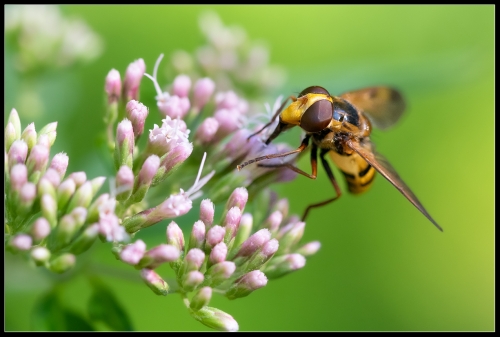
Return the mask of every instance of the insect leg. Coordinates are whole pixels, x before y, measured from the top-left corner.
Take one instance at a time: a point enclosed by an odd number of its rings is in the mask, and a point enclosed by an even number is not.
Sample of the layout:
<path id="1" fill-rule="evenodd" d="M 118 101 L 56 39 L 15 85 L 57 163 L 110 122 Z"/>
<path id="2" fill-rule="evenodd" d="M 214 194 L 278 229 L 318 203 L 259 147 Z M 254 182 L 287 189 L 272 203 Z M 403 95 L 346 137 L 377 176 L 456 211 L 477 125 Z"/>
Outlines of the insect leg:
<path id="1" fill-rule="evenodd" d="M 263 160 L 276 158 L 285 157 L 289 155 L 302 152 L 303 150 L 307 148 L 310 137 L 308 134 L 303 140 L 300 146 L 295 150 L 279 154 L 274 154 L 258 157 L 245 162 L 239 165 L 237 165 L 237 169 L 240 170 L 245 166 L 246 166 L 252 163 L 261 161 Z"/>
<path id="2" fill-rule="evenodd" d="M 270 121 L 259 130 L 256 132 L 250 135 L 247 139 L 249 139 L 258 134 L 268 127 L 273 123 L 285 106 L 288 100 L 288 99 L 292 99 L 294 101 L 297 99 L 293 96 L 290 96 L 286 99 L 285 99 L 281 105 L 277 110 Z"/>
<path id="3" fill-rule="evenodd" d="M 319 203 L 309 205 L 306 209 L 302 218 L 302 221 L 305 221 L 306 218 L 310 209 L 317 207 L 323 206 L 338 199 L 341 195 L 341 191 L 336 181 L 333 173 L 328 163 L 324 157 L 326 153 L 330 150 L 322 149 L 320 154 L 320 158 L 323 166 L 335 190 L 337 195 L 335 197 L 331 198 Z M 311 160 L 312 162 L 312 157 Z"/>
<path id="4" fill-rule="evenodd" d="M 258 164 L 259 167 L 278 168 L 282 167 L 286 167 L 294 171 L 311 179 L 316 179 L 317 175 L 317 147 L 313 142 L 311 152 L 311 160 L 312 174 L 310 174 L 296 167 L 289 163 L 275 164 Z"/>

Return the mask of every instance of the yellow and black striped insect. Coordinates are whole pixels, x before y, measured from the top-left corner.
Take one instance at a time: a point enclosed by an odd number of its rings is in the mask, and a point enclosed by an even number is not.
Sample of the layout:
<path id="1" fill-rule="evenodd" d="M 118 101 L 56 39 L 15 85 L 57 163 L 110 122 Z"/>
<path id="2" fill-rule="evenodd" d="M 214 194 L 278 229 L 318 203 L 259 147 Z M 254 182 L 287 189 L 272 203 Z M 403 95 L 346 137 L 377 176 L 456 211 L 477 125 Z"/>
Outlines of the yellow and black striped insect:
<path id="1" fill-rule="evenodd" d="M 441 231 L 443 230 L 429 214 L 414 194 L 384 157 L 375 151 L 374 146 L 369 137 L 372 130 L 372 124 L 378 128 L 385 129 L 393 125 L 401 116 L 405 108 L 405 101 L 397 90 L 383 86 L 373 87 L 347 92 L 339 96 L 333 96 L 325 89 L 319 86 L 312 86 L 303 90 L 298 97 L 291 96 L 283 102 L 279 109 L 275 113 L 271 121 L 248 138 L 255 136 L 271 125 L 279 117 L 278 123 L 275 129 L 264 143 L 268 144 L 282 132 L 296 126 L 302 127 L 306 134 L 300 146 L 295 150 L 284 153 L 267 155 L 255 158 L 237 166 L 238 170 L 249 164 L 268 159 L 284 157 L 304 151 L 312 139 L 311 154 L 310 158 L 312 169 L 311 175 L 288 163 L 284 163 L 272 165 L 260 163 L 257 165 L 265 167 L 287 167 L 300 174 L 312 179 L 316 179 L 318 149 L 321 162 L 336 192 L 336 196 L 322 202 L 309 205 L 305 211 L 302 219 L 304 220 L 311 208 L 322 206 L 334 201 L 342 195 L 329 164 L 325 158 L 327 153 L 343 174 L 347 182 L 349 191 L 356 194 L 368 190 L 372 183 L 377 171 L 392 184 L 423 214 Z M 288 99 L 292 100 L 291 104 L 284 109 Z"/>

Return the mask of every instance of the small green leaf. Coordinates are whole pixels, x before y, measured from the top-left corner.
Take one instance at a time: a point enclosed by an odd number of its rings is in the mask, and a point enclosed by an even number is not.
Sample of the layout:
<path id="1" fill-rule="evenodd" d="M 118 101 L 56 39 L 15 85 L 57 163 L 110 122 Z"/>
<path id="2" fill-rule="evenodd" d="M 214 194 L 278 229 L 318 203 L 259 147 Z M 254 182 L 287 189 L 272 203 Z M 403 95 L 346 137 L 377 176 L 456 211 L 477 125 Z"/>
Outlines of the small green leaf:
<path id="1" fill-rule="evenodd" d="M 94 328 L 79 314 L 65 307 L 60 301 L 55 290 L 42 297 L 40 301 L 36 304 L 31 317 L 32 330 L 37 331 L 94 331 Z"/>
<path id="2" fill-rule="evenodd" d="M 92 279 L 91 282 L 93 289 L 93 293 L 90 299 L 88 308 L 89 314 L 92 320 L 104 322 L 109 328 L 115 331 L 133 331 L 133 327 L 127 314 L 120 304 L 118 302 L 116 298 L 113 294 L 103 283 L 96 279 Z"/>

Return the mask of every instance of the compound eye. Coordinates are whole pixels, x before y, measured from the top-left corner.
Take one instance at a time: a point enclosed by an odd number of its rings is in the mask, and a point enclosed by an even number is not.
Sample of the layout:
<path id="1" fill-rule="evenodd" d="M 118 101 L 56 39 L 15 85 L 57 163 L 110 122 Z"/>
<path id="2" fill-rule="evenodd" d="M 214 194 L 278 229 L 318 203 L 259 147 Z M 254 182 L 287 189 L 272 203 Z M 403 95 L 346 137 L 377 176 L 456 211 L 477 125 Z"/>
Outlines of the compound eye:
<path id="1" fill-rule="evenodd" d="M 310 86 L 302 91 L 299 95 L 299 97 L 301 97 L 307 94 L 324 94 L 329 96 L 329 92 L 325 89 L 323 87 L 317 86 Z"/>
<path id="2" fill-rule="evenodd" d="M 303 129 L 308 132 L 317 132 L 321 131 L 326 128 L 329 124 L 332 118 L 333 112 L 333 107 L 332 103 L 328 100 L 324 99 L 316 102 L 309 107 L 304 113 L 301 119 L 300 126 Z"/>

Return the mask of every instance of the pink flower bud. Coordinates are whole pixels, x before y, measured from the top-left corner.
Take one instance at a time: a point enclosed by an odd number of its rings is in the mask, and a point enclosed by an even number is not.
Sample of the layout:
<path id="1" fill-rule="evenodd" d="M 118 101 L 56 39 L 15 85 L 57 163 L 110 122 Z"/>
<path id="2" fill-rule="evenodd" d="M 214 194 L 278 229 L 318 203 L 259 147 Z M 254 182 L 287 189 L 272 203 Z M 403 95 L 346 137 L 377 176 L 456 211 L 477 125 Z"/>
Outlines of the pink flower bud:
<path id="1" fill-rule="evenodd" d="M 124 83 L 124 88 L 125 98 L 127 101 L 131 99 L 138 100 L 140 83 L 145 72 L 146 67 L 143 59 L 138 59 L 130 64 L 127 68 Z"/>
<path id="2" fill-rule="evenodd" d="M 123 193 L 129 191 L 133 188 L 134 180 L 134 176 L 133 172 L 128 166 L 124 165 L 122 165 L 118 171 L 116 177 L 116 186 L 117 194 Z"/>
<path id="3" fill-rule="evenodd" d="M 264 273 L 259 270 L 255 270 L 248 273 L 243 276 L 238 280 L 235 282 L 251 290 L 255 290 L 265 286 L 266 285 L 268 280 Z"/>
<path id="4" fill-rule="evenodd" d="M 125 119 L 118 124 L 117 129 L 116 137 L 117 141 L 117 145 L 121 148 L 123 143 L 126 141 L 128 142 L 129 153 L 132 153 L 134 145 L 134 138 L 133 127 L 131 121 L 125 118 Z"/>
<path id="5" fill-rule="evenodd" d="M 190 308 L 195 311 L 197 311 L 209 304 L 212 294 L 212 288 L 207 286 L 202 288 L 193 296 L 193 297 L 190 303 Z"/>
<path id="6" fill-rule="evenodd" d="M 205 257 L 205 254 L 201 250 L 197 248 L 192 248 L 194 249 L 189 250 L 184 260 L 185 266 L 186 264 L 187 271 L 198 270 L 199 270 L 204 261 Z"/>
<path id="7" fill-rule="evenodd" d="M 46 179 L 51 183 L 54 188 L 56 188 L 59 186 L 61 178 L 59 174 L 55 169 L 49 168 L 48 168 L 46 172 L 44 174 L 42 179 Z"/>
<path id="8" fill-rule="evenodd" d="M 213 117 L 207 117 L 201 124 L 198 128 L 194 138 L 198 139 L 202 144 L 207 144 L 211 142 L 216 134 L 219 127 L 219 122 Z"/>
<path id="9" fill-rule="evenodd" d="M 13 165 L 10 171 L 10 182 L 12 190 L 19 191 L 20 191 L 21 187 L 26 183 L 28 178 L 28 174 L 26 165 L 22 164 L 16 164 L 14 165 Z"/>
<path id="10" fill-rule="evenodd" d="M 234 238 L 238 229 L 239 224 L 242 216 L 241 211 L 238 207 L 232 207 L 227 213 L 224 220 L 223 225 L 226 228 L 225 241 L 228 242 L 233 238 Z"/>
<path id="11" fill-rule="evenodd" d="M 183 285 L 186 291 L 191 291 L 196 287 L 202 283 L 204 279 L 204 274 L 196 270 L 187 273 L 185 278 L 183 282 Z"/>
<path id="12" fill-rule="evenodd" d="M 307 243 L 298 249 L 297 249 L 296 253 L 300 254 L 306 257 L 309 256 L 313 255 L 320 249 L 321 245 L 322 244 L 318 241 L 315 241 Z"/>
<path id="13" fill-rule="evenodd" d="M 159 166 L 165 167 L 165 172 L 167 173 L 178 167 L 181 164 L 190 156 L 193 150 L 193 144 L 188 142 L 180 142 L 168 152 L 163 160 Z"/>
<path id="14" fill-rule="evenodd" d="M 39 171 L 44 171 L 48 163 L 49 155 L 49 150 L 47 147 L 37 144 L 32 149 L 26 161 L 26 164 L 28 168 L 28 171 L 30 174 Z"/>
<path id="15" fill-rule="evenodd" d="M 271 234 L 268 229 L 261 229 L 252 235 L 246 240 L 242 244 L 236 256 L 246 257 L 251 255 L 259 249 L 267 242 L 271 239 Z"/>
<path id="16" fill-rule="evenodd" d="M 194 248 L 202 248 L 205 240 L 205 226 L 203 222 L 201 221 L 196 221 L 193 226 L 190 238 L 189 247 L 189 249 Z"/>
<path id="17" fill-rule="evenodd" d="M 74 181 L 77 188 L 84 184 L 85 183 L 87 179 L 86 173 L 82 171 L 78 171 L 80 172 L 74 172 L 70 174 L 68 178 L 73 180 Z"/>
<path id="18" fill-rule="evenodd" d="M 218 225 L 214 226 L 208 230 L 206 239 L 206 243 L 207 247 L 211 249 L 211 248 L 215 246 L 219 243 L 224 239 L 225 232 L 225 228 L 222 227 Z"/>
<path id="19" fill-rule="evenodd" d="M 207 271 L 205 275 L 211 281 L 208 283 L 214 287 L 218 286 L 221 283 L 229 278 L 236 271 L 236 266 L 234 262 L 230 261 L 222 261 L 210 267 Z"/>
<path id="20" fill-rule="evenodd" d="M 32 243 L 32 239 L 29 235 L 25 234 L 17 234 L 16 236 L 12 237 L 10 242 L 11 246 L 17 250 L 24 251 L 29 250 L 31 247 Z"/>
<path id="21" fill-rule="evenodd" d="M 178 118 L 182 119 L 187 113 L 190 107 L 190 103 L 188 97 L 180 97 L 175 95 L 163 101 L 158 101 L 158 106 L 161 112 L 166 116 L 168 116 L 174 119 Z"/>
<path id="22" fill-rule="evenodd" d="M 225 261 L 227 254 L 228 250 L 226 244 L 223 242 L 221 242 L 216 245 L 213 248 L 210 254 L 209 260 L 211 264 L 215 264 L 220 262 Z"/>
<path id="23" fill-rule="evenodd" d="M 289 254 L 286 260 L 287 260 L 288 263 L 291 270 L 296 270 L 301 268 L 305 266 L 306 260 L 303 255 L 297 254 Z"/>
<path id="24" fill-rule="evenodd" d="M 138 175 L 138 185 L 141 186 L 148 186 L 150 185 L 153 178 L 157 172 L 160 165 L 160 159 L 159 157 L 155 155 L 150 155 L 145 161 Z"/>
<path id="25" fill-rule="evenodd" d="M 223 152 L 228 157 L 233 159 L 243 157 L 248 155 L 252 150 L 257 152 L 263 149 L 265 145 L 260 139 L 259 137 L 253 137 L 249 139 L 248 138 L 251 134 L 250 130 L 244 129 L 240 129 L 233 134 L 228 142 L 225 146 Z"/>
<path id="26" fill-rule="evenodd" d="M 203 108 L 209 100 L 213 93 L 215 89 L 215 83 L 211 79 L 206 77 L 207 78 L 202 78 L 197 81 L 194 86 L 194 106 L 198 109 Z"/>
<path id="27" fill-rule="evenodd" d="M 38 136 L 37 145 L 39 145 L 43 146 L 47 148 L 50 148 L 51 146 L 51 142 L 48 135 L 46 134 L 42 134 Z"/>
<path id="28" fill-rule="evenodd" d="M 248 192 L 245 187 L 239 187 L 234 190 L 228 200 L 227 205 L 226 203 L 226 208 L 229 209 L 233 207 L 237 207 L 242 211 L 243 211 L 247 202 L 248 198 Z"/>
<path id="29" fill-rule="evenodd" d="M 185 75 L 178 75 L 174 80 L 172 90 L 173 94 L 180 97 L 187 97 L 191 86 L 191 80 L 189 76 Z"/>
<path id="30" fill-rule="evenodd" d="M 143 241 L 139 239 L 132 244 L 130 244 L 124 247 L 120 253 L 120 259 L 126 263 L 133 265 L 136 265 L 142 258 L 143 257 L 146 250 L 146 245 Z"/>
<path id="31" fill-rule="evenodd" d="M 61 179 L 63 178 L 66 172 L 68 166 L 69 158 L 65 153 L 61 152 L 61 153 L 56 154 L 53 158 L 49 167 L 55 170 L 59 173 Z"/>
<path id="32" fill-rule="evenodd" d="M 31 235 L 32 235 L 34 240 L 36 241 L 40 241 L 42 240 L 50 234 L 51 228 L 49 223 L 45 218 L 41 217 L 42 218 L 39 218 L 33 223 L 31 231 Z"/>
<path id="33" fill-rule="evenodd" d="M 166 235 L 167 239 L 167 243 L 174 246 L 178 248 L 179 252 L 184 250 L 184 245 L 185 245 L 183 233 L 179 226 L 173 221 L 167 226 Z"/>
<path id="34" fill-rule="evenodd" d="M 217 110 L 214 114 L 214 118 L 218 121 L 219 127 L 217 133 L 217 138 L 220 139 L 233 132 L 237 130 L 241 127 L 241 115 L 239 111 L 233 108 L 234 109 L 221 109 Z"/>
<path id="35" fill-rule="evenodd" d="M 25 141 L 23 140 L 17 140 L 12 143 L 8 153 L 8 158 L 9 168 L 12 168 L 13 165 L 18 164 L 24 164 L 26 160 L 28 151 L 28 147 Z"/>
<path id="36" fill-rule="evenodd" d="M 127 117 L 131 122 L 133 126 L 133 130 L 136 137 L 142 134 L 144 130 L 144 124 L 149 112 L 147 107 L 141 103 L 134 100 L 132 100 L 127 103 L 126 108 Z"/>
<path id="37" fill-rule="evenodd" d="M 21 203 L 30 206 L 33 202 L 37 195 L 37 192 L 36 185 L 32 183 L 28 182 L 21 187 L 20 194 L 20 199 Z"/>
<path id="38" fill-rule="evenodd" d="M 206 228 L 210 228 L 212 225 L 214 217 L 214 205 L 211 200 L 207 199 L 203 199 L 200 205 L 200 220 L 205 224 Z"/>
<path id="39" fill-rule="evenodd" d="M 278 229 L 282 221 L 283 217 L 282 213 L 279 211 L 273 211 L 275 212 L 271 213 L 264 223 L 262 227 L 267 228 L 272 232 L 270 233 L 275 233 Z"/>
<path id="40" fill-rule="evenodd" d="M 153 270 L 144 268 L 146 269 L 141 269 L 141 277 L 149 288 L 156 294 L 165 296 L 168 294 L 169 288 L 168 284 Z"/>
<path id="41" fill-rule="evenodd" d="M 279 241 L 276 239 L 271 239 L 263 245 L 261 252 L 262 254 L 268 258 L 269 258 L 276 253 L 279 247 Z"/>
<path id="42" fill-rule="evenodd" d="M 180 251 L 176 246 L 167 244 L 161 244 L 157 246 L 146 252 L 146 256 L 153 259 L 153 263 L 150 265 L 148 265 L 148 268 L 153 269 L 157 267 L 161 264 L 167 262 L 172 262 L 176 260 L 180 257 Z"/>
<path id="43" fill-rule="evenodd" d="M 215 99 L 216 105 L 218 109 L 230 109 L 234 108 L 238 106 L 239 100 L 238 96 L 232 91 L 229 91 L 225 92 L 220 92 L 216 94 Z"/>
<path id="44" fill-rule="evenodd" d="M 105 91 L 107 95 L 108 99 L 108 104 L 114 103 L 118 101 L 120 97 L 122 88 L 120 87 L 122 86 L 120 73 L 117 70 L 114 69 L 110 70 L 106 77 L 105 82 Z"/>
<path id="45" fill-rule="evenodd" d="M 199 310 L 194 312 L 193 316 L 203 324 L 213 329 L 220 331 L 227 331 L 231 332 L 238 331 L 239 326 L 236 320 L 230 315 L 216 308 L 205 306 Z"/>
<path id="46" fill-rule="evenodd" d="M 244 297 L 248 295 L 254 291 L 266 285 L 268 280 L 264 273 L 259 270 L 254 270 L 244 275 L 237 280 L 235 282 L 231 289 L 226 292 L 226 296 L 230 299 L 234 299 Z"/>

